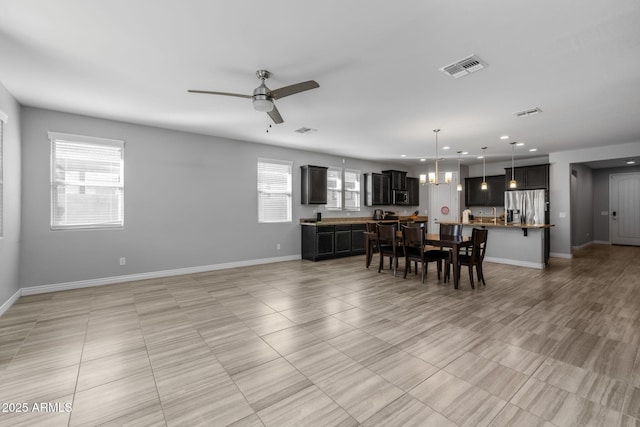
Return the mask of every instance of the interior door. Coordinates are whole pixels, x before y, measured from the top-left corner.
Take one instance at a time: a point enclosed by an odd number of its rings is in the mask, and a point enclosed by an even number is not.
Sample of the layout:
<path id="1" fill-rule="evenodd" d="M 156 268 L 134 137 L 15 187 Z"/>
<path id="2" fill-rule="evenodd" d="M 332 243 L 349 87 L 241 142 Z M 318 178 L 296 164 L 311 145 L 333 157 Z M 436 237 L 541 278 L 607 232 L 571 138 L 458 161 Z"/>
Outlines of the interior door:
<path id="1" fill-rule="evenodd" d="M 633 245 L 640 246 L 640 173 L 626 173 L 624 174 L 614 174 L 610 175 L 610 196 L 609 201 L 610 205 L 609 209 L 610 227 L 610 239 L 612 244 Z"/>
<path id="2" fill-rule="evenodd" d="M 460 221 L 459 204 L 460 193 L 456 192 L 457 177 L 457 173 L 453 172 L 453 181 L 449 184 L 444 183 L 444 173 L 439 179 L 440 185 L 433 185 L 429 184 L 429 222 L 428 233 L 439 233 L 439 227 L 438 222 L 456 222 Z"/>

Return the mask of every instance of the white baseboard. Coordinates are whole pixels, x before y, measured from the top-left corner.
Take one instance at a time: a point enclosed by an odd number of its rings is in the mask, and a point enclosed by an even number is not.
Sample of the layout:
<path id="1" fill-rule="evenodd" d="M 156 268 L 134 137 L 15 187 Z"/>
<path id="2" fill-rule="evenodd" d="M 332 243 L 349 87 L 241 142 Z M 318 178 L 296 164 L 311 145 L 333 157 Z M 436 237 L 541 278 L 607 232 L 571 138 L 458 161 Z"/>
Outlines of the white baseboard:
<path id="1" fill-rule="evenodd" d="M 590 246 L 595 243 L 594 241 L 590 241 L 580 245 L 576 246 L 572 246 L 572 250 L 578 250 L 583 249 L 589 246 Z"/>
<path id="2" fill-rule="evenodd" d="M 484 260 L 491 262 L 497 263 L 517 266 L 531 268 L 540 269 L 544 269 L 546 264 L 540 263 L 516 260 L 499 258 L 491 257 L 485 257 Z"/>
<path id="3" fill-rule="evenodd" d="M 568 259 L 572 259 L 574 255 L 570 254 L 562 253 L 557 253 L 551 252 L 549 255 L 550 257 Z"/>
<path id="4" fill-rule="evenodd" d="M 241 261 L 201 266 L 182 268 L 177 269 L 134 274 L 93 279 L 78 281 L 45 285 L 22 288 L 22 295 L 29 295 L 52 292 L 90 287 L 141 280 L 187 274 L 199 273 L 209 271 L 242 267 L 286 261 L 298 260 L 301 259 L 301 254 L 287 256 Z"/>
<path id="5" fill-rule="evenodd" d="M 7 301 L 0 306 L 0 316 L 2 316 L 19 298 L 22 294 L 22 290 L 20 289 L 14 293 Z"/>
<path id="6" fill-rule="evenodd" d="M 593 243 L 596 244 L 600 244 L 611 245 L 611 242 L 609 241 L 604 241 L 594 240 Z"/>

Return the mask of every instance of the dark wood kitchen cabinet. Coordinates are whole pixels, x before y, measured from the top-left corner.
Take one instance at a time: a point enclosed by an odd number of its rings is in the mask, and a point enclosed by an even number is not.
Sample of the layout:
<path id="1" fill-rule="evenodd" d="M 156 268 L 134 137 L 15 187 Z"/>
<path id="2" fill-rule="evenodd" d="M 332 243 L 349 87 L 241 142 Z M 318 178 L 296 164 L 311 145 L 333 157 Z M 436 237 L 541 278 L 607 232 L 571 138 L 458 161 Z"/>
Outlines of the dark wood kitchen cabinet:
<path id="1" fill-rule="evenodd" d="M 390 176 L 390 185 L 392 190 L 407 190 L 406 179 L 408 173 L 404 171 L 390 170 L 386 170 L 381 173 Z"/>
<path id="2" fill-rule="evenodd" d="M 486 176 L 487 190 L 481 190 L 482 177 L 465 178 L 465 204 L 467 207 L 476 206 L 504 206 L 504 189 L 505 175 L 498 175 L 494 176 Z"/>
<path id="3" fill-rule="evenodd" d="M 350 224 L 346 225 L 335 225 L 335 249 L 334 251 L 336 255 L 347 254 L 351 251 L 351 225 Z"/>
<path id="4" fill-rule="evenodd" d="M 408 194 L 408 206 L 419 206 L 419 192 L 420 188 L 419 179 L 415 178 L 407 177 L 406 182 Z"/>
<path id="5" fill-rule="evenodd" d="M 316 261 L 326 259 L 348 256 L 364 254 L 365 250 L 365 242 L 364 233 L 366 229 L 366 224 L 338 224 L 336 225 L 302 225 L 302 258 L 307 260 Z"/>
<path id="6" fill-rule="evenodd" d="M 364 173 L 366 194 L 365 195 L 365 206 L 390 205 L 391 201 L 390 182 L 390 175 L 378 173 Z"/>
<path id="7" fill-rule="evenodd" d="M 315 204 L 322 205 L 327 204 L 327 175 L 328 167 L 308 165 L 301 166 L 301 204 Z"/>
<path id="8" fill-rule="evenodd" d="M 540 165 L 515 167 L 513 171 L 517 184 L 516 190 L 545 189 L 549 189 L 549 164 L 544 164 Z M 505 168 L 505 189 L 509 191 L 509 184 L 512 174 L 511 168 Z"/>
<path id="9" fill-rule="evenodd" d="M 357 255 L 365 253 L 365 238 L 366 224 L 352 224 L 351 233 L 351 255 Z"/>

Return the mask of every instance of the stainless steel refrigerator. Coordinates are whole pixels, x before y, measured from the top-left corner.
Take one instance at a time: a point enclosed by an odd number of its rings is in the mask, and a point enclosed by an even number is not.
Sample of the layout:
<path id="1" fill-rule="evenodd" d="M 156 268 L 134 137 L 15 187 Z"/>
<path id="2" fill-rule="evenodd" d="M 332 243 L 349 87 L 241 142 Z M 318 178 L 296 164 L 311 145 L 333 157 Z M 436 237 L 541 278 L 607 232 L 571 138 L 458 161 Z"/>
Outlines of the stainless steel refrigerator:
<path id="1" fill-rule="evenodd" d="M 505 191 L 505 213 L 508 224 L 518 223 L 540 225 L 549 223 L 549 210 L 547 194 L 547 190 L 542 189 L 538 190 L 529 190 Z"/>
<path id="2" fill-rule="evenodd" d="M 537 190 L 527 190 L 505 191 L 505 214 L 506 222 L 510 224 L 530 224 L 541 225 L 550 224 L 550 210 L 549 205 L 548 190 L 541 189 Z M 548 262 L 550 251 L 550 228 L 544 228 L 544 263 Z"/>

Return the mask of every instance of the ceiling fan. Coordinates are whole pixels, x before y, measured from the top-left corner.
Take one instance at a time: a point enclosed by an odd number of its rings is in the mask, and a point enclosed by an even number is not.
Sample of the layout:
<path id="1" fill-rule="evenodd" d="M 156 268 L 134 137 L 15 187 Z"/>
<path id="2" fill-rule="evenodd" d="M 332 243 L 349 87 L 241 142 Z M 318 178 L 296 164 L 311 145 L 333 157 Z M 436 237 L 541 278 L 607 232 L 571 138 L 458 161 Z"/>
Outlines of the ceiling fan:
<path id="1" fill-rule="evenodd" d="M 278 124 L 283 123 L 282 117 L 274 104 L 274 100 L 319 87 L 317 81 L 311 80 L 283 87 L 273 90 L 269 89 L 265 84 L 271 73 L 266 70 L 256 70 L 256 77 L 261 80 L 261 84 L 253 91 L 253 95 L 248 95 L 232 93 L 198 90 L 187 90 L 191 93 L 199 93 L 239 97 L 252 99 L 253 106 L 255 110 L 267 113 L 274 123 Z"/>

